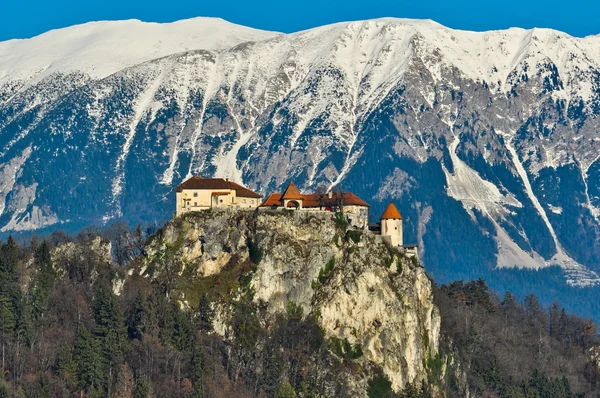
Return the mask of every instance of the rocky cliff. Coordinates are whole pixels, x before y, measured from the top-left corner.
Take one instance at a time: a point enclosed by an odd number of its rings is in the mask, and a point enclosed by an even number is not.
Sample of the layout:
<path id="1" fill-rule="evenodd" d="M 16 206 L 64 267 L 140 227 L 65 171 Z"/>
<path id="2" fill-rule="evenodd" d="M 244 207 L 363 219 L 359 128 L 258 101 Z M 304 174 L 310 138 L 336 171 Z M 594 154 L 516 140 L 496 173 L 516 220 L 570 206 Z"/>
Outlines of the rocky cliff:
<path id="1" fill-rule="evenodd" d="M 254 303 L 263 305 L 266 314 L 264 322 L 282 312 L 292 302 L 302 308 L 303 315 L 316 317 L 330 341 L 343 341 L 363 351 L 356 362 L 362 370 L 379 366 L 397 388 L 426 378 L 426 361 L 437 354 L 440 324 L 440 316 L 433 302 L 431 282 L 420 264 L 416 261 L 405 257 L 381 238 L 369 232 L 351 230 L 343 218 L 329 213 L 322 214 L 294 212 L 220 210 L 189 214 L 171 221 L 151 239 L 147 247 L 146 262 L 136 270 L 142 275 L 164 284 L 167 290 L 186 307 L 195 307 L 202 291 L 212 291 L 212 304 L 216 311 L 214 330 L 224 336 L 229 336 L 231 308 L 244 289 L 251 290 Z"/>

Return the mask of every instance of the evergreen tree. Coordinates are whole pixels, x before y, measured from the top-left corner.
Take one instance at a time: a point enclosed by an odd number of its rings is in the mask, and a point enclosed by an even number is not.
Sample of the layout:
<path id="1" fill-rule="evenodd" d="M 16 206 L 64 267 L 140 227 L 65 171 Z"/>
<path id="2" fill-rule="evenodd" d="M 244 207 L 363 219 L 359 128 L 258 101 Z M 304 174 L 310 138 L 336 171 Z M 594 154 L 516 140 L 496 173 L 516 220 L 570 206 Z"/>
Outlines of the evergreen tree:
<path id="1" fill-rule="evenodd" d="M 11 312 L 16 316 L 16 309 L 21 299 L 21 292 L 19 287 L 18 262 L 19 249 L 15 241 L 10 236 L 8 241 L 0 247 L 0 296 L 9 299 L 12 303 L 12 307 Z"/>
<path id="2" fill-rule="evenodd" d="M 73 355 L 72 350 L 67 344 L 63 344 L 59 356 L 56 370 L 56 374 L 63 380 L 68 384 L 72 384 L 75 380 L 76 376 L 76 370 L 75 363 L 73 359 Z"/>
<path id="3" fill-rule="evenodd" d="M 204 386 L 204 379 L 206 371 L 205 366 L 205 359 L 204 354 L 199 344 L 195 343 L 193 346 L 193 351 L 191 360 L 192 374 L 192 380 L 195 392 L 197 396 L 203 396 Z"/>
<path id="4" fill-rule="evenodd" d="M 44 316 L 48 309 L 49 297 L 53 287 L 55 278 L 55 273 L 52 265 L 50 249 L 49 245 L 47 241 L 43 241 L 43 242 L 36 251 L 35 256 L 35 260 L 36 270 L 32 279 L 32 313 L 33 321 L 39 324 L 43 320 Z"/>
<path id="5" fill-rule="evenodd" d="M 171 344 L 180 351 L 186 351 L 190 349 L 193 335 L 193 329 L 190 317 L 187 313 L 181 310 L 177 304 L 171 304 L 171 311 L 172 324 L 171 335 Z"/>
<path id="6" fill-rule="evenodd" d="M 214 311 L 211 307 L 210 303 L 206 294 L 203 294 L 200 300 L 198 309 L 199 315 L 199 326 L 200 330 L 206 333 L 210 332 L 212 329 L 212 324 L 214 315 Z"/>
<path id="7" fill-rule="evenodd" d="M 22 344 L 26 344 L 31 342 L 33 332 L 32 317 L 32 308 L 29 302 L 25 297 L 21 296 L 17 303 L 16 312 L 15 339 L 18 343 Z"/>
<path id="8" fill-rule="evenodd" d="M 13 305 L 10 299 L 5 297 L 0 297 L 0 333 L 3 338 L 8 336 L 12 336 L 15 328 L 16 322 Z"/>
<path id="9" fill-rule="evenodd" d="M 127 317 L 127 331 L 129 339 L 133 340 L 136 339 L 141 340 L 145 331 L 145 324 L 146 310 L 145 299 L 140 289 L 138 292 L 132 308 L 129 313 Z"/>
<path id="10" fill-rule="evenodd" d="M 0 296 L 0 327 L 1 351 L 2 358 L 1 369 L 2 375 L 4 375 L 6 367 L 6 345 L 9 339 L 13 334 L 16 325 L 14 311 L 12 303 L 9 298 Z"/>
<path id="11" fill-rule="evenodd" d="M 74 346 L 73 356 L 77 377 L 77 386 L 82 391 L 96 391 L 100 387 L 102 379 L 102 363 L 97 344 L 84 324 L 80 324 Z"/>
<path id="12" fill-rule="evenodd" d="M 149 396 L 150 390 L 148 382 L 146 378 L 147 377 L 139 376 L 136 379 L 133 396 L 133 398 L 148 398 Z"/>
<path id="13" fill-rule="evenodd" d="M 2 285 L 9 283 L 18 283 L 18 270 L 19 248 L 17 244 L 11 236 L 4 245 L 0 248 L 0 272 Z M 0 292 L 1 294 L 6 292 Z"/>
<path id="14" fill-rule="evenodd" d="M 104 384 L 110 393 L 113 382 L 118 372 L 119 366 L 123 361 L 123 356 L 126 346 L 126 330 L 118 302 L 116 297 L 110 288 L 106 280 L 100 280 L 96 286 L 94 298 L 92 302 L 92 312 L 96 325 L 94 332 L 99 342 L 102 354 L 102 361 L 105 377 Z"/>

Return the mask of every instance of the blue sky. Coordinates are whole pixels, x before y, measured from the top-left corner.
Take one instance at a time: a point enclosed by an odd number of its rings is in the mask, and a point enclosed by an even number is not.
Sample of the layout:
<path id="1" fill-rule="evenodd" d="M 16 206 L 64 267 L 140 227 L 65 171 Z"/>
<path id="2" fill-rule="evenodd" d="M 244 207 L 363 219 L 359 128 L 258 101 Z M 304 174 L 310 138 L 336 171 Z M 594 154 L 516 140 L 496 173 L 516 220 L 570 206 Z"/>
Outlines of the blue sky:
<path id="1" fill-rule="evenodd" d="M 232 22 L 262 29 L 291 32 L 334 22 L 365 19 L 388 16 L 411 18 L 428 18 L 453 28 L 473 30 L 501 29 L 516 26 L 525 28 L 538 27 L 547 27 L 565 31 L 575 36 L 582 36 L 600 33 L 600 1 L 584 0 L 577 1 L 505 0 L 414 0 L 410 1 L 396 0 L 379 1 L 375 0 L 311 0 L 297 1 L 281 0 L 277 1 L 203 0 L 77 0 L 22 0 L 5 2 L 0 7 L 0 40 L 35 36 L 48 30 L 96 20 L 130 19 L 134 18 L 148 21 L 165 22 L 198 16 L 211 16 L 220 17 Z"/>

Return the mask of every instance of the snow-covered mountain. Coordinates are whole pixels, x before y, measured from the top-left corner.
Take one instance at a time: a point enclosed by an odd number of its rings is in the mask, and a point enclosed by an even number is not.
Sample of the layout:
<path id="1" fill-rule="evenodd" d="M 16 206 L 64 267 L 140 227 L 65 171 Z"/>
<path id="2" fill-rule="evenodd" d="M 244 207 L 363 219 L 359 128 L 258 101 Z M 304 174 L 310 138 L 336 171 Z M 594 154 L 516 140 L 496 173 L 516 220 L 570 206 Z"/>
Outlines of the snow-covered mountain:
<path id="1" fill-rule="evenodd" d="M 0 42 L 0 225 L 3 232 L 56 228 L 71 228 L 123 218 L 136 222 L 168 219 L 174 211 L 174 186 L 195 173 L 233 178 L 265 194 L 293 180 L 304 190 L 340 185 L 371 202 L 374 219 L 389 200 L 395 200 L 404 214 L 408 240 L 418 242 L 426 263 L 437 264 L 434 275 L 441 280 L 476 276 L 479 270 L 500 267 L 542 268 L 558 264 L 572 285 L 600 284 L 600 35 L 581 38 L 546 29 L 470 32 L 453 30 L 427 20 L 383 19 L 336 24 L 291 34 L 259 31 L 215 19 L 200 18 L 167 24 L 153 24 L 134 21 L 92 23 L 49 32 L 32 39 Z"/>

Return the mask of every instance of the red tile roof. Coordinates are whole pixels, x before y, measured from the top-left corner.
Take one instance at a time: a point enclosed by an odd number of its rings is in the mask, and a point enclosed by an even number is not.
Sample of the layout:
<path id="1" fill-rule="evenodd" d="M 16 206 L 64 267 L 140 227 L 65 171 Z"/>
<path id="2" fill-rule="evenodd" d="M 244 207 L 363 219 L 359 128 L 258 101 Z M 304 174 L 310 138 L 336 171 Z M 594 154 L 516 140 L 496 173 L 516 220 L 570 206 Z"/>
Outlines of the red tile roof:
<path id="1" fill-rule="evenodd" d="M 304 199 L 303 196 L 293 182 L 290 182 L 283 194 L 283 199 L 288 199 L 293 200 Z"/>
<path id="2" fill-rule="evenodd" d="M 398 219 L 402 220 L 402 217 L 399 212 L 395 206 L 392 202 L 390 202 L 381 217 L 381 219 Z"/>
<path id="3" fill-rule="evenodd" d="M 329 198 L 328 194 L 302 194 L 297 199 L 302 201 L 302 208 L 321 207 L 332 207 L 338 205 L 341 200 L 343 205 L 353 206 L 351 205 L 369 207 L 369 205 L 364 201 L 351 192 L 338 192 L 332 193 L 332 197 Z M 260 206 L 261 207 L 283 206 L 284 195 L 280 193 L 271 193 Z"/>
<path id="4" fill-rule="evenodd" d="M 253 191 L 234 182 L 219 178 L 203 178 L 198 175 L 188 179 L 178 186 L 175 191 L 180 192 L 187 189 L 207 190 L 226 189 L 235 190 L 238 197 L 255 198 L 261 198 L 261 195 Z"/>

